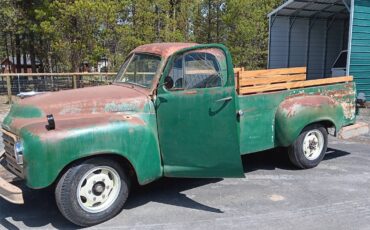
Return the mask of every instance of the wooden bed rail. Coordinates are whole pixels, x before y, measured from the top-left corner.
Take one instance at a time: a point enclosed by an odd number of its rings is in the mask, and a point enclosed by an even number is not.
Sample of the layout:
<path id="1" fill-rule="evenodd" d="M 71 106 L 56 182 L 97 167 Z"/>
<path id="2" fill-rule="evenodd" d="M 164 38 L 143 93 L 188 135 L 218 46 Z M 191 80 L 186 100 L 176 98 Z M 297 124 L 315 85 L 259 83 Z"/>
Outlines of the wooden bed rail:
<path id="1" fill-rule="evenodd" d="M 276 69 L 258 70 L 248 71 L 243 68 L 236 68 L 235 67 L 234 72 L 238 72 L 241 79 L 250 78 L 258 78 L 263 77 L 261 78 L 269 77 L 273 77 L 277 75 L 289 75 L 306 74 L 308 68 L 304 67 L 296 67 L 294 68 L 284 68 Z"/>
<path id="2" fill-rule="evenodd" d="M 234 68 L 236 79 L 236 88 L 238 93 L 243 95 L 260 93 L 276 91 L 293 89 L 316 86 L 339 83 L 349 82 L 353 81 L 353 77 L 349 76 L 337 77 L 313 80 L 306 80 L 306 67 L 298 67 L 294 68 L 272 69 L 265 70 L 247 71 L 242 68 Z"/>

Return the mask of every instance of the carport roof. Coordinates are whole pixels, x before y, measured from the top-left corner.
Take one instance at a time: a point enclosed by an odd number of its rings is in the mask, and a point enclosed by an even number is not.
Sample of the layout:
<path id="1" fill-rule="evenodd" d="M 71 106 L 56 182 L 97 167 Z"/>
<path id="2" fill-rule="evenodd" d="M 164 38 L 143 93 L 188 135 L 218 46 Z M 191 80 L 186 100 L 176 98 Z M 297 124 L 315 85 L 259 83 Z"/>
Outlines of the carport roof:
<path id="1" fill-rule="evenodd" d="M 275 16 L 288 16 L 310 18 L 314 17 L 317 18 L 329 18 L 334 16 L 335 14 L 337 18 L 348 18 L 348 16 L 350 1 L 346 0 L 288 0 L 283 4 L 268 15 L 268 17 Z"/>

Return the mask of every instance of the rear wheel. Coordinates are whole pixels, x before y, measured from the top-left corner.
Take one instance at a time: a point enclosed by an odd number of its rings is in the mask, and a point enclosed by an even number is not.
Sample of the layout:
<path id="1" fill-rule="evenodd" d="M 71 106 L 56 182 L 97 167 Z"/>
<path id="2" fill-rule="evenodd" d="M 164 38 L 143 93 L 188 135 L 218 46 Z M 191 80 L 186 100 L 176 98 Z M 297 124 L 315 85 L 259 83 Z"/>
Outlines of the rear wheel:
<path id="1" fill-rule="evenodd" d="M 59 209 L 64 216 L 70 221 L 79 226 L 91 226 L 105 221 L 117 215 L 121 210 L 128 196 L 129 190 L 129 182 L 125 173 L 120 164 L 108 159 L 98 158 L 94 158 L 72 166 L 66 171 L 57 184 L 55 192 L 56 200 Z"/>
<path id="2" fill-rule="evenodd" d="M 327 149 L 328 139 L 328 135 L 326 129 L 322 125 L 317 124 L 311 125 L 306 127 L 301 133 L 294 143 L 290 146 L 288 151 L 291 162 L 296 166 L 300 168 L 305 169 L 316 167 L 320 163 L 324 157 Z"/>

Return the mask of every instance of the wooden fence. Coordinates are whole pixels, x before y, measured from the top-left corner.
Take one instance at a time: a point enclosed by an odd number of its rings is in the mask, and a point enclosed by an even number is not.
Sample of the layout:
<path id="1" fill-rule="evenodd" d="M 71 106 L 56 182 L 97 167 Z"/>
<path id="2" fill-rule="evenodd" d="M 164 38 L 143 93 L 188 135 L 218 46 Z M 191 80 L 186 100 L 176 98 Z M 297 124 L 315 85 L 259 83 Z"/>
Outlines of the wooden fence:
<path id="1" fill-rule="evenodd" d="M 12 73 L 10 74 L 0 74 L 0 94 L 9 96 L 7 97 L 10 104 L 12 101 L 12 96 L 22 92 L 39 91 L 37 92 L 54 91 L 66 89 L 78 88 L 108 84 L 114 80 L 116 73 Z"/>

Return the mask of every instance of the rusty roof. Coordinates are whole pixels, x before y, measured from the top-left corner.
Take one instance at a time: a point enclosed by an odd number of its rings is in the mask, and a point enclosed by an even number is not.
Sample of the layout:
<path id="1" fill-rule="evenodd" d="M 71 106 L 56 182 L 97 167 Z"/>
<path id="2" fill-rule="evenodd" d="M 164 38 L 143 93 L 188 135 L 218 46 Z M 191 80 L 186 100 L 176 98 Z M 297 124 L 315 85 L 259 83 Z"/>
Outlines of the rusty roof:
<path id="1" fill-rule="evenodd" d="M 151 53 L 159 55 L 163 57 L 167 57 L 180 50 L 186 48 L 192 47 L 198 45 L 197 43 L 151 43 L 153 44 L 148 44 L 140 46 L 133 50 L 132 53 L 134 52 L 138 52 Z"/>

